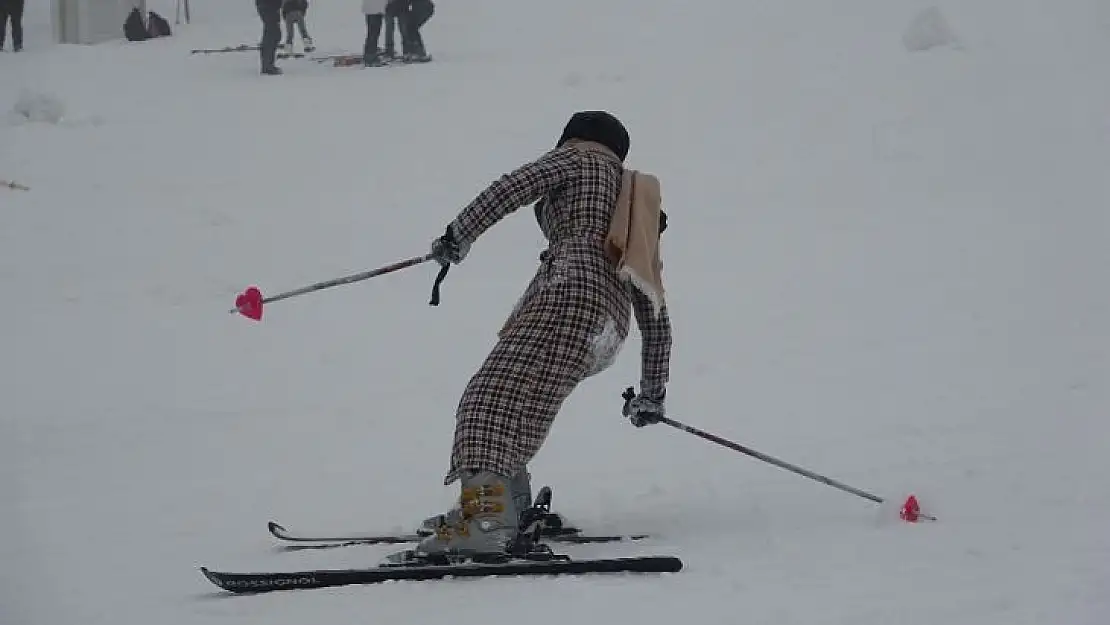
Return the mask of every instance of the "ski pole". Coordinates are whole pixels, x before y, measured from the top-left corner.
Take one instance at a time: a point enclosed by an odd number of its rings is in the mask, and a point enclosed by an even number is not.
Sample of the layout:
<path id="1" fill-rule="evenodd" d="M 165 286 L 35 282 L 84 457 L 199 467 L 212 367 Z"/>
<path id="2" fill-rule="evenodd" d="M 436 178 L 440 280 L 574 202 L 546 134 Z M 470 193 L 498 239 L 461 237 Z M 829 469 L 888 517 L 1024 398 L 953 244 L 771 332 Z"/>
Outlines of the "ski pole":
<path id="1" fill-rule="evenodd" d="M 382 275 L 427 262 L 433 259 L 432 253 L 423 256 L 415 257 L 368 271 L 314 284 L 266 298 L 263 298 L 259 288 L 253 285 L 237 296 L 235 308 L 228 311 L 233 314 L 238 313 L 256 321 L 261 319 L 264 304 L 266 304 L 325 289 L 340 285 L 353 283 Z M 442 265 L 433 285 L 430 305 L 438 306 L 440 297 L 440 286 L 448 273 L 449 265 Z"/>
<path id="2" fill-rule="evenodd" d="M 680 430 L 795 473 L 827 485 L 880 504 L 884 503 L 884 499 L 878 496 L 845 484 L 833 479 L 797 466 L 707 432 L 666 417 L 660 417 L 660 422 Z M 915 521 L 919 518 L 936 521 L 935 517 L 920 512 L 916 498 L 911 494 L 902 507 L 900 514 L 904 520 Z M 636 397 L 634 387 L 628 387 L 622 396 L 627 402 Z"/>

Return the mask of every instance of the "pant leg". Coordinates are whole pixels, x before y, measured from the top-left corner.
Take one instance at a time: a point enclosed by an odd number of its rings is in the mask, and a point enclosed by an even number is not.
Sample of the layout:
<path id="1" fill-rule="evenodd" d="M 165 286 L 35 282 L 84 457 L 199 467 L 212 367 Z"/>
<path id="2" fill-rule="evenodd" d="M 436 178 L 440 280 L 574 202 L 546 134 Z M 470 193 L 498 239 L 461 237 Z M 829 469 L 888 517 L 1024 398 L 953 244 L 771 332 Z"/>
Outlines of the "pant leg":
<path id="1" fill-rule="evenodd" d="M 276 66 L 276 57 L 277 47 L 281 40 L 281 26 L 280 3 L 269 0 L 256 0 L 256 7 L 263 24 L 263 31 L 260 46 L 260 62 L 263 70 L 269 69 Z"/>
<path id="2" fill-rule="evenodd" d="M 408 28 L 408 16 L 407 12 L 401 12 L 396 16 L 398 29 L 401 40 L 401 50 L 402 54 L 409 54 L 412 50 L 412 45 Z"/>
<path id="3" fill-rule="evenodd" d="M 365 62 L 377 57 L 378 53 L 378 42 L 383 20 L 383 14 L 379 13 L 366 15 L 367 34 L 364 46 L 363 58 Z"/>
<path id="4" fill-rule="evenodd" d="M 449 485 L 465 470 L 486 470 L 508 476 L 515 474 L 529 465 L 544 443 L 562 405 L 588 373 L 592 353 L 591 342 L 597 313 L 586 299 L 566 301 L 562 294 L 552 289 L 527 299 L 481 366 L 469 381 L 458 404 L 450 464 L 444 483 Z"/>
<path id="5" fill-rule="evenodd" d="M 393 14 L 386 14 L 384 21 L 385 36 L 384 37 L 384 46 L 387 51 L 392 54 L 396 51 L 395 40 L 395 32 L 397 28 L 397 16 Z"/>
<path id="6" fill-rule="evenodd" d="M 434 13 L 434 3 L 430 0 L 415 0 L 411 5 L 408 15 L 408 20 L 407 27 L 409 30 L 408 36 L 410 43 L 411 51 L 416 54 L 422 55 L 426 54 L 425 46 L 419 29 L 431 18 Z"/>
<path id="7" fill-rule="evenodd" d="M 285 45 L 290 48 L 293 44 L 294 32 L 294 27 L 295 21 L 286 16 L 285 23 Z"/>
<path id="8" fill-rule="evenodd" d="M 302 40 L 310 40 L 311 38 L 309 34 L 307 29 L 305 17 L 302 15 L 296 22 Z"/>
<path id="9" fill-rule="evenodd" d="M 13 42 L 14 47 L 17 51 L 23 47 L 23 30 L 22 19 L 24 8 L 25 0 L 13 0 L 14 5 L 11 17 L 11 22 Z"/>
<path id="10" fill-rule="evenodd" d="M 8 9 L 6 0 L 0 0 L 0 49 L 2 49 L 5 43 L 7 29 L 8 15 Z"/>

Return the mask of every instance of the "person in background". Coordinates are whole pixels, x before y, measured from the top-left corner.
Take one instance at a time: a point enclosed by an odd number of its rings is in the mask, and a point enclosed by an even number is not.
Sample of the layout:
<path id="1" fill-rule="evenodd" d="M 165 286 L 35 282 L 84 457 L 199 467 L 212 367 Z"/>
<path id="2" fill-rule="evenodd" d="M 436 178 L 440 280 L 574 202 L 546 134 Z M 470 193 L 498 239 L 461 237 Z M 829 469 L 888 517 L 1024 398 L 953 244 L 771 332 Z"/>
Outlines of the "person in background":
<path id="1" fill-rule="evenodd" d="M 293 40 L 294 36 L 294 27 L 298 28 L 306 54 L 315 51 L 314 43 L 307 30 L 305 18 L 308 10 L 308 0 L 284 0 L 282 7 L 282 17 L 286 27 L 286 38 L 283 47 L 283 51 L 290 54 L 294 52 Z"/>
<path id="2" fill-rule="evenodd" d="M 366 36 L 363 51 L 363 65 L 369 67 L 385 64 L 378 45 L 387 6 L 387 0 L 363 0 L 362 7 L 366 22 Z"/>
<path id="3" fill-rule="evenodd" d="M 384 21 L 383 25 L 384 31 L 384 57 L 389 60 L 401 58 L 396 54 L 395 35 L 400 29 L 400 16 L 398 12 L 398 3 L 387 3 L 385 10 Z"/>
<path id="4" fill-rule="evenodd" d="M 427 53 L 420 29 L 434 14 L 435 6 L 433 0 L 389 0 L 389 11 L 397 14 L 402 38 L 402 58 L 405 63 L 422 62 L 427 62 L 432 59 Z"/>
<path id="5" fill-rule="evenodd" d="M 261 70 L 262 75 L 282 75 L 282 71 L 276 64 L 277 49 L 281 39 L 281 15 L 282 0 L 255 0 L 257 10 L 263 25 L 263 30 L 259 48 L 260 52 Z"/>
<path id="6" fill-rule="evenodd" d="M 13 51 L 20 52 L 23 48 L 23 38 L 22 17 L 25 1 L 23 0 L 0 0 L 0 51 L 3 50 L 5 41 L 8 21 L 10 20 L 11 24 Z"/>

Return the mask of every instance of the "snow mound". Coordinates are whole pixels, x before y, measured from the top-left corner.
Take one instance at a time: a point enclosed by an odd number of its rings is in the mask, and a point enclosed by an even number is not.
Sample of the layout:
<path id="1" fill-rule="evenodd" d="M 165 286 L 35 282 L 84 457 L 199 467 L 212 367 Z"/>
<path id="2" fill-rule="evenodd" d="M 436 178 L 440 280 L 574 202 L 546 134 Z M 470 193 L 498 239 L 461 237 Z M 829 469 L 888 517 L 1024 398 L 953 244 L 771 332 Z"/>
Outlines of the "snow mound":
<path id="1" fill-rule="evenodd" d="M 53 124 L 59 124 L 65 116 L 65 105 L 58 97 L 45 93 L 39 93 L 23 91 L 13 106 L 12 113 L 18 121 L 43 122 Z"/>
<path id="2" fill-rule="evenodd" d="M 959 40 L 946 19 L 938 7 L 932 6 L 919 12 L 907 27 L 902 36 L 902 43 L 909 52 L 918 52 L 937 47 L 959 45 Z"/>

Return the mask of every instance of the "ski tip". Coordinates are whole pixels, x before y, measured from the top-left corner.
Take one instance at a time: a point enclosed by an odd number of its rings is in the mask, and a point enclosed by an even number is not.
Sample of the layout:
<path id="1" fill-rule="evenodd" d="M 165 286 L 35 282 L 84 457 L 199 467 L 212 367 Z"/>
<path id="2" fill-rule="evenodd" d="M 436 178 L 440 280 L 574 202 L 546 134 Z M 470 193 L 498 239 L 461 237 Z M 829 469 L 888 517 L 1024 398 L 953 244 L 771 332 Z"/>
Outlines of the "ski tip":
<path id="1" fill-rule="evenodd" d="M 279 524 L 271 520 L 267 524 L 268 530 L 273 534 L 283 533 L 287 530 Z"/>

